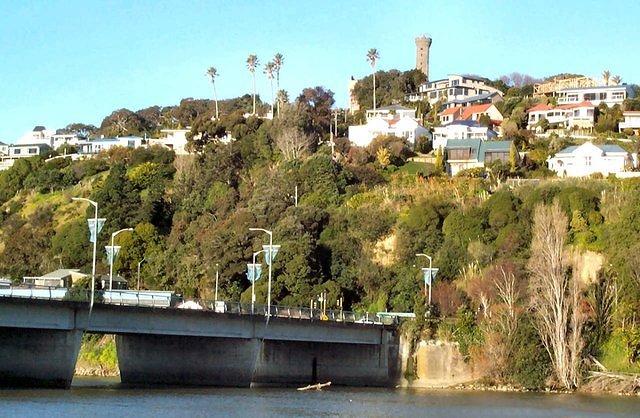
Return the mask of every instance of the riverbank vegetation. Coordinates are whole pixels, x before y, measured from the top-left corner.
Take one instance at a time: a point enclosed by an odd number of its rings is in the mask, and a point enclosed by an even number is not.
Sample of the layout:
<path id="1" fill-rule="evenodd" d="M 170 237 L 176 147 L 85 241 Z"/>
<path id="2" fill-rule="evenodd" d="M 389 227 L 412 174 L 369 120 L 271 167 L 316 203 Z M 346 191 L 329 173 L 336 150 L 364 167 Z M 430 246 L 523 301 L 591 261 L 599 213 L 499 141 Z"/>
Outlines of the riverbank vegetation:
<path id="1" fill-rule="evenodd" d="M 134 227 L 133 233 L 119 235 L 117 244 L 123 246 L 114 267 L 135 289 L 139 262 L 141 288 L 174 290 L 187 298 L 212 298 L 216 268 L 220 271 L 220 298 L 232 301 L 250 302 L 250 286 L 245 274 L 246 264 L 263 239 L 249 233 L 250 226 L 274 229 L 274 241 L 283 246 L 274 263 L 273 301 L 281 305 L 307 305 L 324 291 L 333 309 L 341 298 L 345 310 L 414 312 L 431 320 L 417 331 L 422 337 L 455 340 L 468 361 L 485 370 L 488 380 L 534 388 L 549 386 L 573 389 L 584 384 L 596 358 L 610 371 L 639 372 L 640 364 L 640 182 L 636 180 L 596 179 L 574 180 L 535 179 L 511 186 L 507 177 L 530 171 L 525 167 L 494 167 L 486 177 L 469 173 L 449 179 L 434 166 L 418 170 L 416 164 L 406 165 L 412 153 L 405 141 L 395 137 L 379 138 L 366 148 L 351 147 L 344 141 L 336 140 L 335 153 L 327 143 L 333 93 L 318 87 L 306 89 L 291 103 L 282 105 L 282 117 L 267 121 L 232 110 L 212 122 L 212 107 L 191 114 L 190 145 L 195 154 L 180 158 L 164 148 L 113 149 L 90 160 L 75 161 L 62 157 L 47 161 L 39 157 L 21 160 L 0 175 L 0 273 L 17 281 L 61 267 L 90 271 L 91 251 L 88 242 L 86 220 L 92 213 L 70 199 L 74 196 L 90 197 L 100 203 L 100 216 L 107 219 L 99 244 L 102 249 L 113 230 Z M 428 253 L 439 270 L 432 290 L 433 304 L 428 308 L 416 253 Z M 259 303 L 266 299 L 266 283 L 263 278 L 255 284 Z M 99 257 L 98 273 L 107 273 L 106 257 Z M 228 143 L 220 140 L 229 134 L 235 139 Z"/>

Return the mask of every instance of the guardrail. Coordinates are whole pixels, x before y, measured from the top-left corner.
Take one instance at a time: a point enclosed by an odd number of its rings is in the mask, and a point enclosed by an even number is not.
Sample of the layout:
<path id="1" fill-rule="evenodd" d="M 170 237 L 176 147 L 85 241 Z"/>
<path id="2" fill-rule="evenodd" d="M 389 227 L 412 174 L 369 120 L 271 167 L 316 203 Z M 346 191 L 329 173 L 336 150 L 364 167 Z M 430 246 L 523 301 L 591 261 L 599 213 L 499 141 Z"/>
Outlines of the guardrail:
<path id="1" fill-rule="evenodd" d="M 94 304 L 107 304 L 111 305 L 168 309 L 200 310 L 221 313 L 266 317 L 269 312 L 271 317 L 316 321 L 326 321 L 378 325 L 393 325 L 398 323 L 397 318 L 365 312 L 356 312 L 340 310 L 325 310 L 306 307 L 296 307 L 272 305 L 268 309 L 266 305 L 252 305 L 246 303 L 197 299 L 184 300 L 171 292 L 164 292 L 121 290 L 96 291 L 94 297 Z M 71 290 L 56 288 L 11 288 L 9 289 L 0 289 L 0 297 L 60 301 L 90 302 L 90 292 L 85 289 L 75 289 Z"/>

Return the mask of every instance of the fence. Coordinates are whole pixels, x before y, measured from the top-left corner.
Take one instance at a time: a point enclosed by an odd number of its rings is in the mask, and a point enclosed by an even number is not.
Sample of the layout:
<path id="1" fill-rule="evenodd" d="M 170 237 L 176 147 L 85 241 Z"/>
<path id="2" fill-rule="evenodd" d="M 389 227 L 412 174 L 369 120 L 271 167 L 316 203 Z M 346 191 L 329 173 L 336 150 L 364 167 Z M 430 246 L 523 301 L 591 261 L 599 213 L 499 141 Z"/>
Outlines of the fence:
<path id="1" fill-rule="evenodd" d="M 198 310 L 240 315 L 249 315 L 265 317 L 268 315 L 272 317 L 316 321 L 325 321 L 377 325 L 390 325 L 397 324 L 397 318 L 365 312 L 356 312 L 340 310 L 329 310 L 315 309 L 308 307 L 295 307 L 272 305 L 268 309 L 266 305 L 254 305 L 237 302 L 217 301 L 196 299 L 184 301 L 172 292 L 119 290 L 111 291 L 96 291 L 94 297 L 94 303 L 124 306 L 170 309 Z M 11 288 L 9 289 L 0 289 L 0 297 L 63 301 L 90 302 L 90 292 L 85 289 L 39 288 Z"/>

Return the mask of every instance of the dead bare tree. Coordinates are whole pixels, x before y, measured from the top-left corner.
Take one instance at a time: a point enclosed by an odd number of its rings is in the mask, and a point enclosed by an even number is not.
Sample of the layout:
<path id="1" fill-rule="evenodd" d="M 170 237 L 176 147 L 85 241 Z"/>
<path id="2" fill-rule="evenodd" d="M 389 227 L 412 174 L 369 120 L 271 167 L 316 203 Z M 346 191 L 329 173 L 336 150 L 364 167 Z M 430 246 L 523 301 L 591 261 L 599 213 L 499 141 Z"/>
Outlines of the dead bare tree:
<path id="1" fill-rule="evenodd" d="M 579 368 L 582 345 L 581 335 L 583 319 L 578 307 L 580 295 L 577 280 L 571 278 L 567 261 L 564 255 L 564 248 L 568 224 L 568 220 L 557 201 L 549 206 L 541 204 L 536 207 L 534 214 L 533 235 L 528 269 L 530 273 L 531 303 L 536 319 L 536 325 L 542 341 L 550 357 L 555 375 L 559 383 L 567 389 L 574 389 L 579 383 Z"/>
<path id="2" fill-rule="evenodd" d="M 298 159 L 304 155 L 310 148 L 313 142 L 313 138 L 295 127 L 288 126 L 283 128 L 279 134 L 275 138 L 275 142 L 278 147 L 287 161 Z"/>

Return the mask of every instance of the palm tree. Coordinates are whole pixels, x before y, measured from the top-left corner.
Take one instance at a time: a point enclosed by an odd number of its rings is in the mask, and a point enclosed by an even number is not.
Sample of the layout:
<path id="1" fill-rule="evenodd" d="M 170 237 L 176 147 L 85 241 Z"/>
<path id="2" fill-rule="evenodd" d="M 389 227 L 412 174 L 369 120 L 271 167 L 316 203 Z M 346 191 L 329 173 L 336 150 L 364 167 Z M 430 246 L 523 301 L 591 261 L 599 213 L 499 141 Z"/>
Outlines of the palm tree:
<path id="1" fill-rule="evenodd" d="M 210 67 L 207 71 L 207 76 L 209 76 L 213 87 L 215 106 L 215 117 L 217 121 L 219 117 L 218 103 L 215 82 L 216 77 L 219 75 L 216 68 L 214 67 Z"/>
<path id="2" fill-rule="evenodd" d="M 253 107 L 252 114 L 255 115 L 256 113 L 256 84 L 255 73 L 256 69 L 259 65 L 258 57 L 254 54 L 250 54 L 246 61 L 247 67 L 252 75 L 253 81 L 253 92 L 252 96 L 253 100 Z"/>
<path id="3" fill-rule="evenodd" d="M 622 79 L 619 75 L 615 75 L 617 76 L 612 77 L 611 81 L 616 85 L 620 85 L 622 81 Z"/>
<path id="4" fill-rule="evenodd" d="M 602 74 L 603 79 L 606 86 L 608 87 L 611 74 L 609 70 L 604 70 Z"/>
<path id="5" fill-rule="evenodd" d="M 276 53 L 273 60 L 275 74 L 276 76 L 276 90 L 280 92 L 280 71 L 282 67 L 284 60 L 284 56 L 280 53 Z M 280 101 L 278 101 L 277 104 L 277 111 L 279 117 L 280 111 Z"/>
<path id="6" fill-rule="evenodd" d="M 279 107 L 289 102 L 289 100 L 288 93 L 284 90 L 279 90 L 276 95 L 276 99 Z"/>
<path id="7" fill-rule="evenodd" d="M 269 62 L 265 65 L 264 70 L 264 74 L 266 75 L 270 82 L 271 92 L 271 114 L 273 118 L 274 112 L 274 94 L 273 83 L 275 66 L 274 62 Z"/>
<path id="8" fill-rule="evenodd" d="M 371 48 L 368 52 L 366 57 L 372 68 L 373 82 L 373 110 L 376 110 L 376 87 L 375 68 L 377 61 L 379 58 L 379 54 L 376 48 Z"/>

